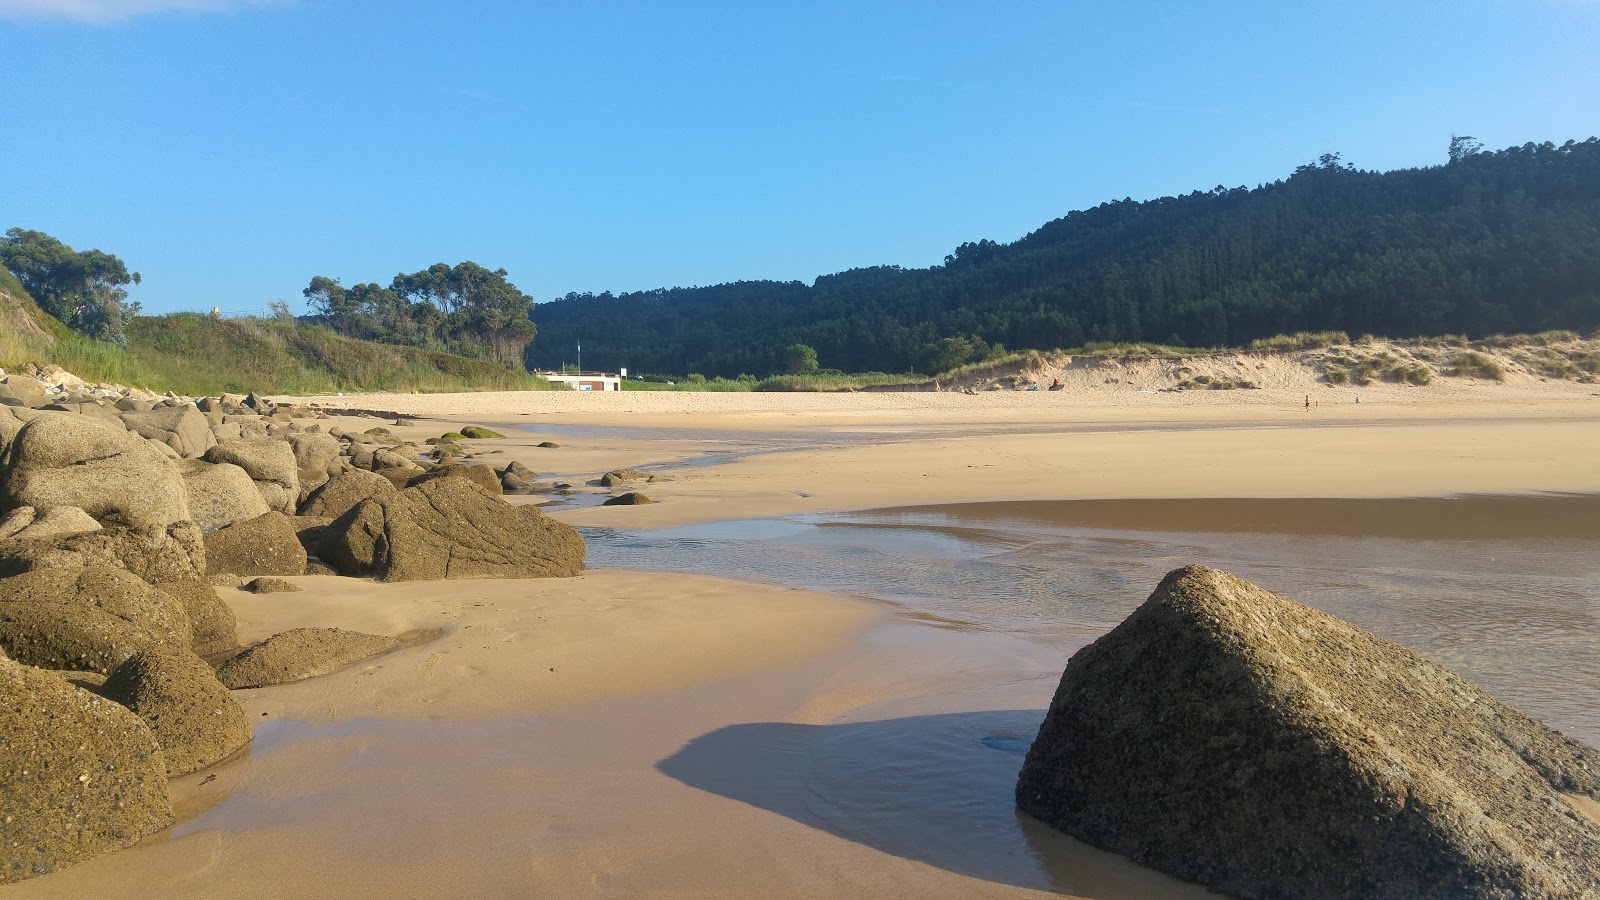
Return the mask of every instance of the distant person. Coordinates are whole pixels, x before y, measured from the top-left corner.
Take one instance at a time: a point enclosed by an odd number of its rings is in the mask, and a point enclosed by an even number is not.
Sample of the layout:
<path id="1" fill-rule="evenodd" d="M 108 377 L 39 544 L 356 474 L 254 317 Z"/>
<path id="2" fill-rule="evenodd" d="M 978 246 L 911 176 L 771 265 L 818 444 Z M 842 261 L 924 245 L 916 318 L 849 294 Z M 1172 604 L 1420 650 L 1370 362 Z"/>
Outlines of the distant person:
<path id="1" fill-rule="evenodd" d="M 1309 395 L 1306 395 L 1305 402 L 1305 410 L 1308 411 L 1311 409 L 1311 401 Z"/>

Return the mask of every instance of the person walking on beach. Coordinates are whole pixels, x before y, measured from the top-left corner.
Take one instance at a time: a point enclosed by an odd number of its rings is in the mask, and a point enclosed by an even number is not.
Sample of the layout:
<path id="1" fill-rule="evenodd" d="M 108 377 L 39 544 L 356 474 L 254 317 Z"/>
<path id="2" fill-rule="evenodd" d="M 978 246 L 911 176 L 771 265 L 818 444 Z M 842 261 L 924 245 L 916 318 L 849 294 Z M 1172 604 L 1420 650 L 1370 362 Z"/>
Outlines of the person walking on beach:
<path id="1" fill-rule="evenodd" d="M 1305 409 L 1308 413 L 1311 407 L 1311 402 L 1309 396 L 1310 395 L 1306 395 L 1305 402 Z"/>

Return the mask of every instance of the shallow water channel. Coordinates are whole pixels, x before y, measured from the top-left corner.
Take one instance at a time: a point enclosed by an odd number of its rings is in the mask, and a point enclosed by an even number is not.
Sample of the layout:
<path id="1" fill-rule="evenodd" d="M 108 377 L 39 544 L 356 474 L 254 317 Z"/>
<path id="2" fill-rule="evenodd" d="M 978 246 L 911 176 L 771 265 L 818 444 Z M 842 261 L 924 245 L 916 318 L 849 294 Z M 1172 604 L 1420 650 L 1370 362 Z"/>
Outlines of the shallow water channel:
<path id="1" fill-rule="evenodd" d="M 1549 495 L 1382 500 L 1234 500 L 1009 502 L 919 507 L 717 523 L 650 532 L 585 528 L 592 565 L 701 573 L 858 595 L 896 606 L 908 618 L 947 626 L 952 654 L 963 640 L 988 643 L 997 683 L 994 690 L 907 698 L 871 707 L 829 726 L 750 725 L 732 731 L 695 773 L 677 759 L 661 767 L 694 785 L 752 802 L 892 852 L 1005 883 L 1106 896 L 1186 893 L 1177 882 L 1130 882 L 1138 873 L 1015 812 L 1009 791 L 1067 655 L 1115 625 L 1141 603 L 1168 570 L 1193 562 L 1216 566 L 1374 631 L 1426 655 L 1576 739 L 1600 746 L 1600 495 Z M 804 796 L 804 801 L 749 797 L 752 783 Z M 761 777 L 737 767 L 769 759 L 785 761 Z M 1028 660 L 1003 674 L 1002 656 Z M 1017 641 L 1043 652 L 1018 652 Z"/>

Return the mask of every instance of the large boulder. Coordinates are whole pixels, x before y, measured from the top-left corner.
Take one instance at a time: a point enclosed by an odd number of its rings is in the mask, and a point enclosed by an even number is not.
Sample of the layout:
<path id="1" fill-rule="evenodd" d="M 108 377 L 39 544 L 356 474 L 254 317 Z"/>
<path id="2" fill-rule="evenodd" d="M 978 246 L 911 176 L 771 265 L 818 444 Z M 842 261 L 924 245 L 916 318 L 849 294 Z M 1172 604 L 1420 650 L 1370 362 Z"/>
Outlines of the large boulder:
<path id="1" fill-rule="evenodd" d="M 1109 633 L 1072 657 L 1017 783 L 1021 809 L 1088 843 L 1236 897 L 1592 897 L 1600 895 L 1600 824 L 1574 809 L 1562 792 L 1600 799 L 1600 752 L 1565 737 L 1405 648 L 1217 570 L 1195 566 L 1170 573 L 1145 604 Z"/>
<path id="2" fill-rule="evenodd" d="M 217 676 L 223 684 L 232 689 L 261 687 L 306 679 L 331 673 L 352 664 L 396 649 L 401 645 L 397 638 L 333 628 L 298 628 L 274 635 L 225 662 L 217 669 Z"/>
<path id="3" fill-rule="evenodd" d="M 5 437 L 6 428 L 0 426 L 0 510 L 29 505 L 42 512 L 61 506 L 78 506 L 102 524 L 135 527 L 164 527 L 190 519 L 183 487 L 174 465 L 138 436 L 110 424 L 67 413 L 41 412 L 22 422 L 8 442 Z"/>
<path id="4" fill-rule="evenodd" d="M 261 492 L 245 470 L 231 463 L 213 463 L 193 458 L 176 464 L 185 488 L 188 506 L 194 521 L 202 532 L 211 532 L 261 515 L 269 511 Z"/>
<path id="5" fill-rule="evenodd" d="M 630 491 L 603 501 L 601 506 L 619 506 L 646 505 L 654 503 L 652 499 L 640 492 Z"/>
<path id="6" fill-rule="evenodd" d="M 193 632 L 192 647 L 197 654 L 206 655 L 233 649 L 239 646 L 236 616 L 232 609 L 221 599 L 216 590 L 208 581 L 197 577 L 185 580 L 161 583 L 159 590 L 175 599 L 186 612 Z"/>
<path id="7" fill-rule="evenodd" d="M 240 704 L 220 681 L 211 666 L 187 649 L 161 647 L 137 652 L 115 670 L 100 689 L 100 694 L 127 707 L 147 723 L 164 753 L 168 775 L 174 777 L 192 773 L 229 756 L 251 741 L 251 730 Z"/>
<path id="8" fill-rule="evenodd" d="M 414 477 L 408 481 L 407 486 L 411 487 L 440 478 L 464 478 L 475 484 L 491 495 L 499 495 L 503 493 L 500 478 L 491 467 L 479 465 L 444 465 Z"/>
<path id="9" fill-rule="evenodd" d="M 345 574 L 370 574 L 383 581 L 434 580 L 449 578 L 501 577 L 506 578 L 573 576 L 583 569 L 584 542 L 574 529 L 529 506 L 513 507 L 462 478 L 440 478 L 380 499 L 364 501 L 327 526 L 317 556 Z"/>
<path id="10" fill-rule="evenodd" d="M 355 469 L 330 479 L 308 497 L 301 510 L 301 515 L 336 519 L 364 500 L 392 496 L 398 491 L 389 479 L 361 469 Z"/>
<path id="11" fill-rule="evenodd" d="M 154 526 L 139 528 L 107 528 L 96 532 L 46 540 L 0 542 L 0 576 L 44 568 L 77 568 L 89 565 L 107 565 L 124 569 L 152 584 L 206 577 L 205 546 L 199 529 L 193 522 L 185 521 L 165 528 Z"/>
<path id="12" fill-rule="evenodd" d="M 245 470 L 253 480 L 269 508 L 290 515 L 294 514 L 299 497 L 298 466 L 293 448 L 286 441 L 271 439 L 254 439 L 220 443 L 206 451 L 204 458 L 208 462 L 233 464 Z"/>
<path id="13" fill-rule="evenodd" d="M 194 407 L 186 404 L 179 406 L 163 406 L 144 411 L 122 412 L 121 419 L 129 430 L 148 439 L 165 443 L 184 458 L 196 458 L 216 444 L 209 419 Z"/>
<path id="14" fill-rule="evenodd" d="M 293 519 L 277 511 L 270 511 L 254 518 L 205 535 L 206 552 L 209 570 L 213 574 L 231 574 L 245 576 L 270 575 L 299 575 L 305 572 L 307 553 L 302 545 Z"/>
<path id="15" fill-rule="evenodd" d="M 340 471 L 340 455 L 342 447 L 339 441 L 329 435 L 318 432 L 305 431 L 290 434 L 287 439 L 295 455 L 299 488 L 298 500 L 302 502 L 313 492 Z"/>
<path id="16" fill-rule="evenodd" d="M 161 637 L 141 626 L 91 605 L 29 602 L 0 603 L 0 646 L 12 660 L 46 669 L 96 672 L 108 675 L 135 653 L 164 643 Z"/>
<path id="17" fill-rule="evenodd" d="M 138 626 L 148 633 L 176 646 L 187 648 L 193 643 L 193 630 L 188 612 L 183 603 L 167 592 L 152 586 L 124 570 L 104 565 L 91 565 L 80 568 L 39 569 L 0 580 L 0 608 L 14 603 L 91 606 Z"/>
<path id="18" fill-rule="evenodd" d="M 656 476 L 635 468 L 626 468 L 610 471 L 601 476 L 600 481 L 602 486 L 609 487 L 638 483 L 651 483 L 657 480 Z"/>
<path id="19" fill-rule="evenodd" d="M 125 848 L 173 821 L 164 757 L 146 723 L 123 706 L 76 687 L 49 673 L 0 658 L 0 820 L 0 884 L 34 877 L 111 850 Z"/>
<path id="20" fill-rule="evenodd" d="M 0 525 L 0 534 L 21 541 L 32 541 L 65 538 L 102 530 L 102 526 L 95 519 L 82 509 L 74 506 L 57 506 L 37 516 L 32 507 L 23 506 L 13 512 L 27 514 L 30 518 L 25 526 L 7 535 L 5 525 Z"/>

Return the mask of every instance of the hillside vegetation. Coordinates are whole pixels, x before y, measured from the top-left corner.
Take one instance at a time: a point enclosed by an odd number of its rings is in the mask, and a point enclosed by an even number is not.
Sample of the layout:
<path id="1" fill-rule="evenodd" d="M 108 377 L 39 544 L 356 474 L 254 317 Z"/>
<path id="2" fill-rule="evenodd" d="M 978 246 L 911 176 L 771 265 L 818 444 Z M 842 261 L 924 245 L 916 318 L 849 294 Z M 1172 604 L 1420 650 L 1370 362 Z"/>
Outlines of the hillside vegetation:
<path id="1" fill-rule="evenodd" d="M 91 382 L 104 381 L 188 395 L 254 391 L 266 393 L 313 394 L 341 391 L 427 391 L 547 389 L 554 386 L 543 379 L 486 362 L 411 348 L 349 339 L 322 328 L 267 319 L 216 319 L 193 313 L 133 318 L 126 323 L 126 346 L 80 336 L 44 313 L 10 273 L 0 269 L 0 367 L 11 369 L 29 363 L 56 364 Z"/>
<path id="2" fill-rule="evenodd" d="M 586 360 L 599 367 L 725 376 L 784 371 L 786 348 L 799 342 L 814 348 L 822 366 L 849 371 L 934 372 L 996 356 L 996 347 L 1045 350 L 1097 342 L 1153 342 L 1194 347 L 1242 346 L 1276 334 L 1332 330 L 1402 337 L 1446 333 L 1481 338 L 1495 333 L 1600 328 L 1600 139 L 1482 152 L 1467 139 L 1453 141 L 1446 165 L 1388 172 L 1357 171 L 1330 154 L 1279 181 L 1252 189 L 1222 187 L 1143 202 L 1115 201 L 1057 219 L 1013 243 L 968 242 L 931 268 L 875 267 L 820 277 L 813 283 L 761 281 L 610 295 L 573 295 L 534 307 L 539 332 L 526 354 L 529 366 L 559 366 L 581 337 Z"/>

